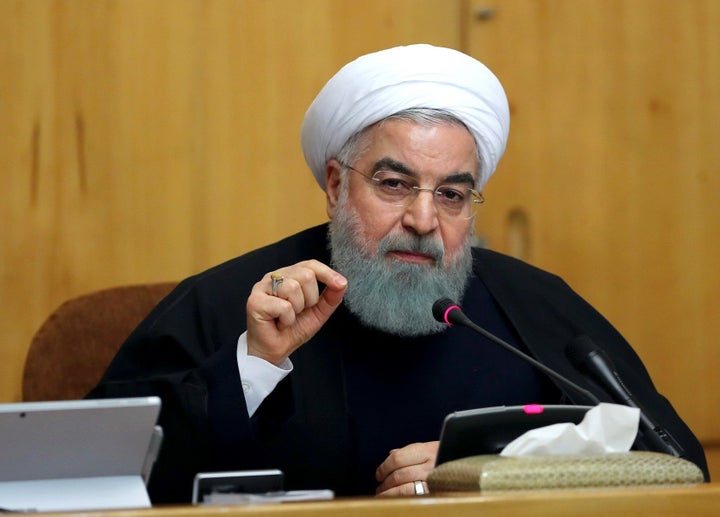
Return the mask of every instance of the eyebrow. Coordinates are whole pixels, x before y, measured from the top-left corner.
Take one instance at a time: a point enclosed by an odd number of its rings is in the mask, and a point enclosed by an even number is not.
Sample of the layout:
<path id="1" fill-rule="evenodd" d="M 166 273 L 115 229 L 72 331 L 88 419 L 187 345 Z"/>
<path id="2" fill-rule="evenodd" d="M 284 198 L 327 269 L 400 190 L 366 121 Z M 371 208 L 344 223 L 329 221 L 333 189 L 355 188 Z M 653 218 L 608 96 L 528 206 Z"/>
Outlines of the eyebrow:
<path id="1" fill-rule="evenodd" d="M 403 163 L 388 157 L 385 157 L 375 162 L 372 168 L 372 175 L 381 170 L 388 170 L 405 174 L 418 180 L 419 174 L 415 171 Z M 474 187 L 476 180 L 470 172 L 463 172 L 452 173 L 444 177 L 440 182 L 440 184 L 454 183 L 466 183 Z"/>

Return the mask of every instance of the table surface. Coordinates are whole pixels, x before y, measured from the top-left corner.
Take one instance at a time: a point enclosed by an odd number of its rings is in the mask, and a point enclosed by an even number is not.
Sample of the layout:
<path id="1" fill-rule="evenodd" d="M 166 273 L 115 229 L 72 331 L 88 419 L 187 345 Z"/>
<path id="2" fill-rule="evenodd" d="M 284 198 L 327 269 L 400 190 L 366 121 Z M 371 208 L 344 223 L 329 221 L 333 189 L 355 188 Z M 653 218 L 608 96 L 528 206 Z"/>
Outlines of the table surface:
<path id="1" fill-rule="evenodd" d="M 378 497 L 339 498 L 329 501 L 320 501 L 224 506 L 157 506 L 150 509 L 105 511 L 101 512 L 63 513 L 66 517 L 75 515 L 89 517 L 109 516 L 114 517 L 196 517 L 208 515 L 217 517 L 282 516 L 288 517 L 333 516 L 339 515 L 353 517 L 376 516 L 399 517 L 461 517 L 473 515 L 493 516 L 572 515 L 596 516 L 605 515 L 720 515 L 720 482 L 692 486 L 648 487 L 630 487 L 511 492 L 497 493 L 460 492 L 400 498 Z"/>

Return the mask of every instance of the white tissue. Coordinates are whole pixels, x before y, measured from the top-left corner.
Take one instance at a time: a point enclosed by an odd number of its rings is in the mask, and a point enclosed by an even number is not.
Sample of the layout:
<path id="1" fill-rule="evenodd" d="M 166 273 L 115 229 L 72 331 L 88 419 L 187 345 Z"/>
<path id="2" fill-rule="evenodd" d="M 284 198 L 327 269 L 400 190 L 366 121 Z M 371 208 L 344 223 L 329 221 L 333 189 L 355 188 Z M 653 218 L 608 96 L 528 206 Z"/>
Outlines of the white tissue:
<path id="1" fill-rule="evenodd" d="M 503 456 L 531 456 L 573 454 L 593 454 L 629 451 L 637 435 L 640 413 L 639 409 L 617 404 L 601 403 L 587 412 L 581 423 L 577 424 L 567 423 L 556 424 L 531 430 L 525 433 L 508 444 L 499 455 Z"/>

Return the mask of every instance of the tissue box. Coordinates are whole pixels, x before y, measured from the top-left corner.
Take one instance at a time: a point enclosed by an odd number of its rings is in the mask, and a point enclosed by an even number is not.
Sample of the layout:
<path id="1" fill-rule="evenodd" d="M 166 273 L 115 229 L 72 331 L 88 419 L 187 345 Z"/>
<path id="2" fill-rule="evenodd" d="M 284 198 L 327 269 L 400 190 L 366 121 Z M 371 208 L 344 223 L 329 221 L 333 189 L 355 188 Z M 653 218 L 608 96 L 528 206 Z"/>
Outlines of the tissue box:
<path id="1" fill-rule="evenodd" d="M 650 452 L 630 451 L 632 452 L 589 455 L 565 455 L 510 457 L 491 455 L 474 456 L 451 461 L 441 464 L 430 473 L 427 481 L 430 492 L 461 491 L 498 491 L 536 489 L 683 484 L 703 483 L 703 473 L 697 466 L 686 460 L 665 454 Z"/>

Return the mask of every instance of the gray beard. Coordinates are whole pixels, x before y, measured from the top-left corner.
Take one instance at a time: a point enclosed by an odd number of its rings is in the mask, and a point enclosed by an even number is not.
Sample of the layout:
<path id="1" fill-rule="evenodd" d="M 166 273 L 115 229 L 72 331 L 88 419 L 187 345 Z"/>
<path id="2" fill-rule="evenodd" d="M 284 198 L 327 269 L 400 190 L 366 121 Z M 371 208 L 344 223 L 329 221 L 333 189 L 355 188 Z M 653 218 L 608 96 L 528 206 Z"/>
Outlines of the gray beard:
<path id="1" fill-rule="evenodd" d="M 434 334 L 444 330 L 447 326 L 434 320 L 432 313 L 432 304 L 439 298 L 447 297 L 460 302 L 472 270 L 472 258 L 469 234 L 462 249 L 452 263 L 446 264 L 443 245 L 437 239 L 407 233 L 386 235 L 379 243 L 376 256 L 368 257 L 358 235 L 356 218 L 346 206 L 338 206 L 335 216 L 330 223 L 330 248 L 333 268 L 348 278 L 348 286 L 344 298 L 345 305 L 364 325 L 403 337 L 410 337 Z M 413 264 L 386 258 L 388 250 L 402 250 L 428 254 L 435 259 L 434 264 Z"/>

